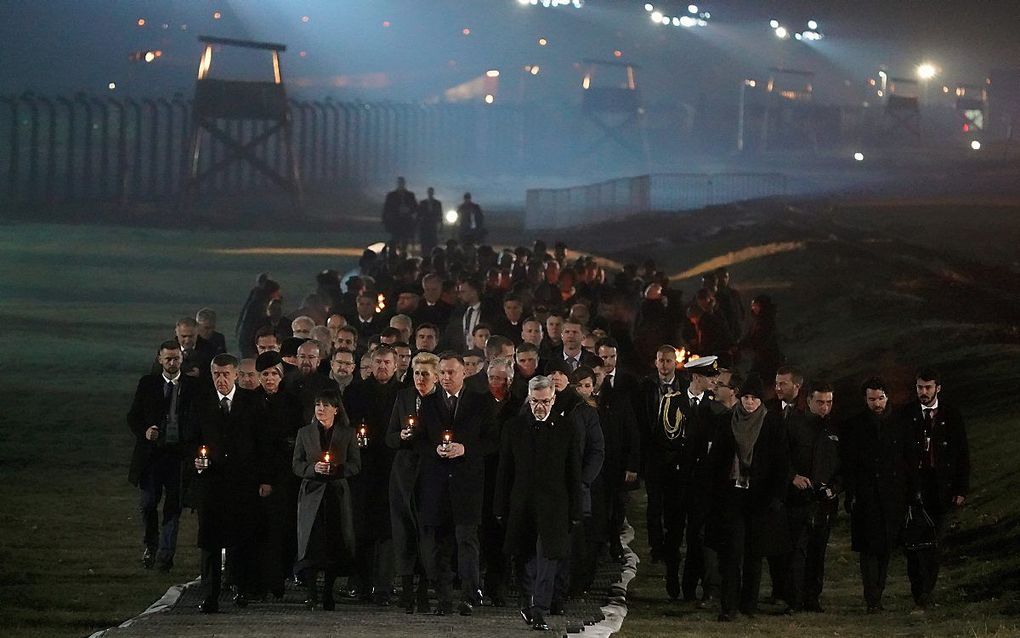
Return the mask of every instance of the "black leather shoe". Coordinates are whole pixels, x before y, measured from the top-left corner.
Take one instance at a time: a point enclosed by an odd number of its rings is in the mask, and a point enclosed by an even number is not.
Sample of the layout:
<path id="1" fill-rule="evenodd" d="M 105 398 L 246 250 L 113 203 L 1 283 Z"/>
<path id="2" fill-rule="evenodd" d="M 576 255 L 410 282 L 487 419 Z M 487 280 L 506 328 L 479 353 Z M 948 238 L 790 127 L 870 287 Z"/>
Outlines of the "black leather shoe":
<path id="1" fill-rule="evenodd" d="M 249 601 L 246 595 L 240 592 L 236 592 L 232 598 L 234 605 L 240 608 L 247 607 Z"/>
<path id="2" fill-rule="evenodd" d="M 469 602 L 465 600 L 461 600 L 458 604 L 457 608 L 458 612 L 461 616 L 471 616 L 473 612 L 473 605 Z"/>
<path id="3" fill-rule="evenodd" d="M 824 608 L 820 605 L 818 601 L 808 601 L 804 606 L 804 611 L 816 613 L 824 613 Z"/>
<path id="4" fill-rule="evenodd" d="M 372 600 L 374 605 L 381 606 L 391 606 L 391 595 L 387 592 L 376 592 L 373 596 Z"/>
<path id="5" fill-rule="evenodd" d="M 530 609 L 524 608 L 520 608 L 519 612 L 523 620 L 526 625 L 532 625 L 534 621 L 533 615 Z"/>
<path id="6" fill-rule="evenodd" d="M 453 613 L 453 607 L 452 602 L 448 601 L 440 601 L 435 610 L 434 614 L 438 616 L 442 616 L 449 615 Z"/>
<path id="7" fill-rule="evenodd" d="M 536 612 L 533 617 L 533 620 L 531 626 L 533 630 L 540 631 L 550 631 L 550 627 L 543 616 L 540 612 Z"/>
<path id="8" fill-rule="evenodd" d="M 492 607 L 506 607 L 506 600 L 501 596 L 495 595 L 490 598 L 490 603 Z"/>
<path id="9" fill-rule="evenodd" d="M 681 592 L 681 584 L 677 572 L 669 566 L 667 566 L 666 581 L 665 586 L 668 597 L 671 601 L 675 601 L 679 599 Z"/>
<path id="10" fill-rule="evenodd" d="M 755 617 L 759 610 L 755 607 L 741 607 L 739 612 L 744 615 L 751 618 Z"/>
<path id="11" fill-rule="evenodd" d="M 332 592 L 324 592 L 321 599 L 322 605 L 323 610 L 328 611 L 335 611 L 335 600 L 333 596 Z"/>
<path id="12" fill-rule="evenodd" d="M 156 568 L 159 572 L 164 573 L 169 573 L 173 566 L 173 559 L 169 559 L 165 560 L 156 560 Z"/>
<path id="13" fill-rule="evenodd" d="M 555 600 L 551 602 L 549 612 L 550 615 L 555 615 L 557 616 L 564 615 L 564 607 L 561 601 Z"/>
<path id="14" fill-rule="evenodd" d="M 143 553 L 142 564 L 145 569 L 150 569 L 154 566 L 156 559 L 156 549 L 151 547 L 146 547 Z"/>
<path id="15" fill-rule="evenodd" d="M 199 612 L 204 614 L 219 613 L 218 601 L 204 600 L 198 607 Z"/>
<path id="16" fill-rule="evenodd" d="M 711 608 L 715 601 L 715 598 L 712 596 L 706 596 L 696 603 L 697 608 L 702 610 Z"/>
<path id="17" fill-rule="evenodd" d="M 735 616 L 731 613 L 720 613 L 716 619 L 720 622 L 732 622 L 735 620 Z"/>

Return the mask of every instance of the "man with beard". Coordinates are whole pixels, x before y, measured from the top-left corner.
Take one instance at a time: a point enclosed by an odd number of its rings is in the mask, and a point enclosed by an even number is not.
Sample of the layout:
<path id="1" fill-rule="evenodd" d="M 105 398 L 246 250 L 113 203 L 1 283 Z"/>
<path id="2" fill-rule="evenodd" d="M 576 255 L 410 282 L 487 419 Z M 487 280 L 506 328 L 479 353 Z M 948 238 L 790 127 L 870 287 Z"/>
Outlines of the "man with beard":
<path id="1" fill-rule="evenodd" d="M 506 552 L 525 562 L 520 581 L 522 597 L 521 613 L 526 623 L 536 630 L 550 630 L 545 617 L 550 611 L 559 559 L 567 555 L 570 545 L 570 529 L 580 523 L 582 512 L 580 447 L 577 440 L 577 430 L 565 410 L 555 409 L 556 392 L 551 379 L 538 375 L 529 382 L 528 411 L 509 421 L 502 441 L 493 510 L 497 519 L 506 523 Z"/>
<path id="2" fill-rule="evenodd" d="M 203 613 L 217 613 L 221 582 L 221 552 L 225 547 L 235 586 L 234 602 L 239 607 L 246 606 L 250 595 L 257 586 L 255 555 L 255 526 L 250 523 L 256 517 L 259 498 L 269 496 L 272 492 L 270 465 L 266 458 L 264 410 L 257 393 L 236 388 L 238 360 L 231 355 L 222 353 L 211 361 L 211 375 L 215 392 L 207 394 L 198 412 L 197 424 L 199 429 L 197 441 L 200 447 L 193 464 L 199 473 L 198 483 L 200 495 L 198 512 L 200 560 L 205 597 L 199 609 Z"/>
<path id="3" fill-rule="evenodd" d="M 356 367 L 354 353 L 349 350 L 337 349 L 333 354 L 331 360 L 330 379 L 335 381 L 342 397 L 354 381 L 354 375 Z"/>
<path id="4" fill-rule="evenodd" d="M 443 615 L 453 612 L 451 563 L 455 544 L 462 594 L 458 609 L 460 615 L 472 615 L 474 605 L 481 604 L 478 529 L 481 519 L 484 479 L 484 439 L 487 427 L 484 396 L 468 391 L 464 386 L 464 364 L 459 354 L 447 352 L 439 357 L 440 391 L 435 400 L 423 405 L 422 430 L 414 440 L 421 459 L 420 481 L 422 542 L 427 572 L 435 587 L 439 602 L 436 614 Z"/>
<path id="5" fill-rule="evenodd" d="M 842 462 L 845 490 L 845 508 L 850 515 L 851 535 L 851 548 L 858 553 L 865 600 L 868 614 L 884 611 L 882 600 L 891 553 L 899 543 L 904 520 L 910 479 L 908 462 L 909 438 L 904 431 L 901 421 L 892 418 L 885 381 L 873 376 L 863 383 L 862 392 L 866 408 L 862 414 L 846 423 L 842 431 Z"/>
<path id="6" fill-rule="evenodd" d="M 283 368 L 280 353 L 268 352 L 259 356 L 255 363 L 260 385 L 258 393 L 262 400 L 265 416 L 268 473 L 274 489 L 260 504 L 259 530 L 257 546 L 260 580 L 259 592 L 269 591 L 278 600 L 283 597 L 285 581 L 290 574 L 296 550 L 296 512 L 299 481 L 292 471 L 291 465 L 295 438 L 298 430 L 304 425 L 301 408 L 292 394 L 281 390 Z"/>
<path id="7" fill-rule="evenodd" d="M 785 570 L 788 574 L 786 585 L 787 602 L 792 611 L 823 612 L 819 601 L 824 582 L 825 557 L 832 524 L 838 512 L 838 493 L 840 489 L 839 438 L 832 423 L 833 388 L 825 383 L 814 383 L 807 393 L 808 413 L 805 418 L 791 419 L 787 425 L 793 477 L 788 491 L 787 502 L 793 548 Z"/>
<path id="8" fill-rule="evenodd" d="M 372 353 L 374 367 L 372 376 L 359 385 L 357 392 L 349 392 L 345 398 L 348 414 L 358 436 L 362 467 L 360 473 L 350 481 L 355 517 L 356 542 L 355 557 L 360 598 L 384 606 L 390 604 L 394 567 L 389 500 L 389 483 L 395 451 L 386 445 L 385 438 L 399 387 L 396 377 L 396 354 L 390 346 L 380 345 Z"/>
<path id="9" fill-rule="evenodd" d="M 419 613 L 429 613 L 428 587 L 419 553 L 419 523 L 416 490 L 420 459 L 414 440 L 422 431 L 422 403 L 435 395 L 439 376 L 438 372 L 439 358 L 430 352 L 421 352 L 414 357 L 411 364 L 413 387 L 404 388 L 397 393 L 386 434 L 386 444 L 395 451 L 390 478 L 390 515 L 396 570 L 401 579 L 400 603 L 406 613 L 414 613 L 416 605 Z M 415 601 L 414 575 L 419 574 L 418 595 Z"/>
<path id="10" fill-rule="evenodd" d="M 139 380 L 132 405 L 127 416 L 127 423 L 136 439 L 129 472 L 129 481 L 141 490 L 140 505 L 144 550 L 142 563 L 147 570 L 158 564 L 160 571 L 169 571 L 173 564 L 182 502 L 182 468 L 185 457 L 190 454 L 195 433 L 191 420 L 191 407 L 198 388 L 198 381 L 180 374 L 181 350 L 178 341 L 170 340 L 160 344 L 157 357 L 161 369 L 159 374 L 144 376 Z M 158 506 L 163 496 L 163 526 L 159 527 Z"/>
<path id="11" fill-rule="evenodd" d="M 912 448 L 911 466 L 916 467 L 920 500 L 926 513 L 931 517 L 936 533 L 936 547 L 906 552 L 908 572 L 916 608 L 914 613 L 922 613 L 930 606 L 939 571 L 941 546 L 952 512 L 965 504 L 969 488 L 970 468 L 969 447 L 964 421 L 958 409 L 942 399 L 940 375 L 935 369 L 921 368 L 915 376 L 917 401 L 907 407 L 902 416 Z"/>
<path id="12" fill-rule="evenodd" d="M 308 424 L 314 415 L 314 399 L 317 394 L 326 389 L 338 390 L 337 382 L 323 375 L 318 373 L 320 361 L 319 355 L 320 351 L 318 343 L 314 341 L 306 341 L 299 346 L 296 353 L 297 373 L 286 380 L 289 385 L 286 389 L 297 399 L 302 411 L 302 423 Z"/>

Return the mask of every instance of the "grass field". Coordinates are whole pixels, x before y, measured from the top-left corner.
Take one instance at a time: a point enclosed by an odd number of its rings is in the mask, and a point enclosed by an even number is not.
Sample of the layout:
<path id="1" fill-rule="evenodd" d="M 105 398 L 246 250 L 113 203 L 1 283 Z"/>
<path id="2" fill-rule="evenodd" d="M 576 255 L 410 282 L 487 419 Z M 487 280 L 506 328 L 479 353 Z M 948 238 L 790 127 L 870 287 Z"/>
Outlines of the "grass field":
<path id="1" fill-rule="evenodd" d="M 945 368 L 945 396 L 965 406 L 974 457 L 974 492 L 954 531 L 950 560 L 940 582 L 941 607 L 920 620 L 911 616 L 902 560 L 893 563 L 888 614 L 863 617 L 855 555 L 848 552 L 845 520 L 833 536 L 825 601 L 830 614 L 716 624 L 713 615 L 666 602 L 660 569 L 645 562 L 632 586 L 631 609 L 622 634 L 627 638 L 696 633 L 711 635 L 1014 635 L 1018 630 L 1020 575 L 1020 440 L 1013 434 L 1020 410 L 1014 398 L 1020 379 L 1019 293 L 1016 250 L 1004 239 L 1018 211 L 882 210 L 823 207 L 792 209 L 773 207 L 708 211 L 677 219 L 650 218 L 627 224 L 625 233 L 656 240 L 624 243 L 622 225 L 576 235 L 571 244 L 622 261 L 655 258 L 666 271 L 679 273 L 724 254 L 737 253 L 744 260 L 731 263 L 735 283 L 746 293 L 767 292 L 779 301 L 785 350 L 811 374 L 823 374 L 836 382 L 843 411 L 853 403 L 848 389 L 867 372 L 879 369 L 900 384 L 896 400 L 906 400 L 912 368 L 922 360 Z M 167 337 L 176 318 L 207 305 L 217 309 L 229 345 L 237 312 L 257 272 L 267 270 L 282 283 L 288 310 L 314 287 L 314 274 L 327 266 L 344 272 L 355 260 L 347 256 L 219 251 L 257 247 L 359 247 L 377 239 L 369 233 L 204 232 L 40 225 L 5 226 L 0 234 L 0 318 L 5 343 L 0 358 L 0 636 L 80 636 L 135 615 L 173 585 L 198 573 L 193 516 L 184 516 L 176 569 L 169 577 L 141 570 L 136 491 L 125 481 L 132 440 L 123 420 L 137 379 L 150 366 L 153 345 Z M 802 247 L 784 252 L 738 251 L 775 242 L 804 242 Z M 630 516 L 638 528 L 639 553 L 646 555 L 640 502 Z M 923 222 L 927 241 L 916 241 L 911 231 Z M 679 282 L 690 294 L 694 281 Z"/>
<path id="2" fill-rule="evenodd" d="M 136 490 L 125 481 L 133 439 L 124 422 L 137 378 L 148 370 L 155 345 L 169 336 L 177 319 L 207 305 L 220 312 L 220 325 L 231 340 L 236 315 L 257 273 L 267 269 L 282 284 L 287 309 L 297 308 L 301 297 L 314 289 L 314 274 L 328 266 L 344 272 L 356 263 L 353 257 L 258 254 L 226 255 L 216 251 L 225 248 L 363 246 L 375 239 L 370 236 L 239 232 L 196 232 L 72 226 L 7 226 L 0 235 L 0 319 L 6 344 L 0 355 L 3 377 L 0 393 L 0 636 L 75 636 L 118 623 L 145 608 L 174 583 L 192 579 L 198 573 L 194 516 L 184 515 L 176 568 L 169 577 L 141 569 Z"/>

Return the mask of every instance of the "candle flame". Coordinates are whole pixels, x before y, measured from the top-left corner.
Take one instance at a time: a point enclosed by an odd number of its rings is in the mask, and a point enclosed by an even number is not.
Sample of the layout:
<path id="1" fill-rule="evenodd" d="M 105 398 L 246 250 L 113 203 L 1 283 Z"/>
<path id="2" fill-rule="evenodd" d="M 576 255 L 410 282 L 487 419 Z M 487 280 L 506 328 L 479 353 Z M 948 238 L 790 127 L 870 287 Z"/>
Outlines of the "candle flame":
<path id="1" fill-rule="evenodd" d="M 324 456 L 324 462 L 326 463 L 330 463 L 330 453 L 328 452 L 326 452 Z"/>
<path id="2" fill-rule="evenodd" d="M 200 447 L 199 452 L 200 457 L 204 458 L 207 457 L 208 453 L 207 447 L 204 445 Z"/>
<path id="3" fill-rule="evenodd" d="M 675 356 L 677 364 L 682 365 L 685 361 L 686 350 L 683 348 L 675 349 Z"/>
<path id="4" fill-rule="evenodd" d="M 443 439 L 446 443 L 452 440 L 452 433 L 449 431 L 447 431 L 443 433 Z"/>

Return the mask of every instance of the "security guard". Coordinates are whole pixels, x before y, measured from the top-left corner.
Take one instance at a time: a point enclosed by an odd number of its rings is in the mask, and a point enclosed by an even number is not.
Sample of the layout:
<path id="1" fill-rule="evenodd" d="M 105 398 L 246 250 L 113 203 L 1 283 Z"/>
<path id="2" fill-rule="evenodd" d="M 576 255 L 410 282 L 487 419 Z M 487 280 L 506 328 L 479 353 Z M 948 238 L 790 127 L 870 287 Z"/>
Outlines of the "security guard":
<path id="1" fill-rule="evenodd" d="M 787 424 L 792 476 L 788 492 L 787 504 L 793 548 L 789 557 L 787 591 L 791 611 L 823 612 L 819 600 L 823 586 L 826 551 L 832 525 L 838 512 L 837 496 L 840 489 L 840 458 L 839 439 L 832 425 L 833 387 L 826 383 L 814 383 L 807 394 L 807 413 L 804 418 L 790 420 Z"/>

